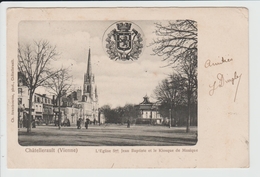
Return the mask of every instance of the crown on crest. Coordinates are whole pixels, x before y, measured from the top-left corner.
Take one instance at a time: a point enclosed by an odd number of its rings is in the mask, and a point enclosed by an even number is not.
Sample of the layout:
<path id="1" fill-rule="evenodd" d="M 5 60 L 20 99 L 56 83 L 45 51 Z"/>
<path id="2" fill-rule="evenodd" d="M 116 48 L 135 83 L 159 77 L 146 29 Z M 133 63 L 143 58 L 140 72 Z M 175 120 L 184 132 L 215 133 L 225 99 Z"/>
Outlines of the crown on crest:
<path id="1" fill-rule="evenodd" d="M 121 31 L 129 31 L 131 27 L 131 23 L 118 23 L 117 25 L 117 29 Z"/>

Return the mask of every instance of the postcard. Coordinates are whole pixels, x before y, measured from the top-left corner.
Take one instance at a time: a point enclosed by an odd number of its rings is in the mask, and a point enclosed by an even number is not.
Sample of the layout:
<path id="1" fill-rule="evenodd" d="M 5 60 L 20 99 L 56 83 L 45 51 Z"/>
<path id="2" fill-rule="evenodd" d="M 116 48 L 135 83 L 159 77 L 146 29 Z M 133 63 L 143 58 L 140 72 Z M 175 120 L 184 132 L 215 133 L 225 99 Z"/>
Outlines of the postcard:
<path id="1" fill-rule="evenodd" d="M 150 8 L 8 8 L 7 13 L 7 81 L 7 164 L 10 169 L 20 169 L 27 168 L 34 169 L 59 168 L 82 169 L 105 168 L 249 168 L 249 162 L 248 63 L 248 10 L 242 7 L 230 8 Z"/>

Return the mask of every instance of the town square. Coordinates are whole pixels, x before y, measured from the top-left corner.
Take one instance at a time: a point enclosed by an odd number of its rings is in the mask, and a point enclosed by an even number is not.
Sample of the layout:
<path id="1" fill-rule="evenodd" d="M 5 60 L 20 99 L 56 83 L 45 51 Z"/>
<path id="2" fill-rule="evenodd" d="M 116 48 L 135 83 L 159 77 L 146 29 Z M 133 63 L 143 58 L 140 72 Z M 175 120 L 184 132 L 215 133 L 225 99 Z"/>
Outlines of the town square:
<path id="1" fill-rule="evenodd" d="M 18 84 L 18 112 L 17 123 L 19 144 L 23 146 L 164 146 L 195 145 L 198 140 L 197 121 L 198 123 L 197 111 L 197 22 L 192 20 L 180 20 L 178 21 L 165 21 L 161 22 L 153 21 L 142 22 L 136 21 L 115 22 L 111 21 L 101 23 L 97 21 L 91 22 L 21 22 L 19 30 L 17 86 Z M 42 32 L 41 37 L 31 28 L 32 26 Z M 68 43 L 63 42 L 62 34 L 68 38 Z M 166 38 L 171 45 L 172 51 L 168 50 L 169 46 L 165 42 Z M 28 37 L 27 31 L 32 31 Z M 166 30 L 171 27 L 171 31 Z"/>
<path id="2" fill-rule="evenodd" d="M 90 125 L 88 129 L 83 128 L 78 130 L 75 126 L 73 127 L 65 127 L 60 130 L 54 126 L 39 126 L 33 129 L 31 134 L 27 135 L 25 128 L 20 129 L 18 133 L 18 141 L 21 146 L 173 146 L 177 145 L 182 146 L 194 146 L 197 142 L 197 127 L 191 127 L 191 131 L 187 134 L 185 128 L 186 127 L 175 127 L 170 129 L 165 126 L 140 126 L 136 125 L 129 128 L 125 125 Z"/>

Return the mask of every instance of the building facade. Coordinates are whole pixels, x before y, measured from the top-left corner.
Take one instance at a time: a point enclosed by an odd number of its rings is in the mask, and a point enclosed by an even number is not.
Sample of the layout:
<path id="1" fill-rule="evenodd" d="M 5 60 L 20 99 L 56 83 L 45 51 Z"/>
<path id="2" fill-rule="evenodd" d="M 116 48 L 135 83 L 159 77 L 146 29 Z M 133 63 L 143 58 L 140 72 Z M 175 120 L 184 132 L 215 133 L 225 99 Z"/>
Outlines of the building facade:
<path id="1" fill-rule="evenodd" d="M 35 111 L 34 110 L 35 115 L 34 113 L 34 118 L 37 119 L 42 122 L 43 120 L 43 100 L 41 95 L 36 93 L 35 93 L 33 97 L 34 99 L 33 103 Z"/>
<path id="2" fill-rule="evenodd" d="M 53 102 L 52 98 L 49 97 L 45 94 L 41 94 L 43 95 L 40 95 L 42 99 L 43 108 L 42 115 L 42 121 L 47 125 L 53 122 L 54 121 L 53 116 L 54 116 L 53 109 Z"/>
<path id="3" fill-rule="evenodd" d="M 27 113 L 29 113 L 29 91 L 27 85 L 26 87 L 22 79 L 21 73 L 18 73 L 18 117 L 19 127 L 25 127 L 26 125 L 25 116 L 26 118 Z M 34 105 L 32 105 L 32 115 L 34 115 Z"/>
<path id="4" fill-rule="evenodd" d="M 151 122 L 149 123 L 157 124 L 161 124 L 163 120 L 163 119 L 159 113 L 158 108 L 159 104 L 155 103 L 149 101 L 149 97 L 146 95 L 147 96 L 143 97 L 144 100 L 138 105 L 140 112 L 141 119 L 146 120 Z"/>

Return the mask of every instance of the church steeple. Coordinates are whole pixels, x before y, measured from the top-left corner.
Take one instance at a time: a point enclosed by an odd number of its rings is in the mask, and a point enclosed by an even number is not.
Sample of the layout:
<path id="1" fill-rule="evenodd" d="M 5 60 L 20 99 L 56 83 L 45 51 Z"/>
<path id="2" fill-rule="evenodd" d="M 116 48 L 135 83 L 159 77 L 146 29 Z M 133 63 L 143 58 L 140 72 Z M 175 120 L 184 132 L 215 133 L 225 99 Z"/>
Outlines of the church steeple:
<path id="1" fill-rule="evenodd" d="M 87 76 L 90 78 L 92 74 L 92 70 L 91 61 L 91 52 L 89 47 L 88 59 L 87 70 Z"/>
<path id="2" fill-rule="evenodd" d="M 98 116 L 98 104 L 97 93 L 94 74 L 92 73 L 91 56 L 91 51 L 89 47 L 89 49 L 87 61 L 85 57 L 86 64 L 87 62 L 86 70 L 86 71 L 84 74 L 83 92 L 82 97 L 82 104 L 85 105 L 85 104 L 89 106 L 86 107 L 84 105 L 84 110 L 83 110 L 85 115 L 89 115 L 87 116 L 93 121 L 97 120 Z"/>
<path id="3" fill-rule="evenodd" d="M 89 98 L 93 98 L 92 99 L 96 96 L 93 95 L 95 94 L 94 91 L 94 87 L 95 83 L 94 76 L 92 72 L 91 57 L 91 52 L 89 47 L 89 50 L 87 64 L 87 70 L 85 74 L 84 75 L 84 87 L 83 91 L 84 95 L 85 95 Z"/>

